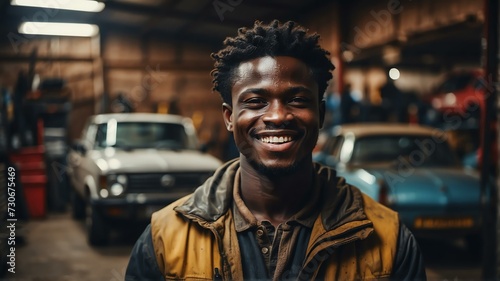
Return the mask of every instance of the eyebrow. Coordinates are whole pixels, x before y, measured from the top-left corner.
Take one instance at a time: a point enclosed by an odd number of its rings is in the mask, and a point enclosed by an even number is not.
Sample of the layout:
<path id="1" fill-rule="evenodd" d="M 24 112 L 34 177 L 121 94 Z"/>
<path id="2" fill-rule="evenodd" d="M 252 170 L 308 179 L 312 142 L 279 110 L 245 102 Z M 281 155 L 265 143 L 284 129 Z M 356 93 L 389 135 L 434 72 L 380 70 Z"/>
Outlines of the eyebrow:
<path id="1" fill-rule="evenodd" d="M 301 92 L 305 92 L 313 94 L 312 93 L 312 92 L 309 88 L 302 86 L 296 86 L 288 88 L 286 91 L 285 90 L 286 94 L 293 94 Z M 268 91 L 262 88 L 249 88 L 239 94 L 255 93 L 260 94 L 266 94 L 269 92 Z"/>

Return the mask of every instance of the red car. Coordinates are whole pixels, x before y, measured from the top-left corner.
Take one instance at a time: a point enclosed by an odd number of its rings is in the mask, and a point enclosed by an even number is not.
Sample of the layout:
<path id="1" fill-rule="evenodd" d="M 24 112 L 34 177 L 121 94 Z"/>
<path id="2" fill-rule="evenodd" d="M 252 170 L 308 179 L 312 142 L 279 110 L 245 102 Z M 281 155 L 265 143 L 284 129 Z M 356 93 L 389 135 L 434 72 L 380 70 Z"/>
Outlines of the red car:
<path id="1" fill-rule="evenodd" d="M 486 103 L 485 102 L 487 95 L 492 92 L 493 83 L 490 78 L 484 76 L 484 72 L 480 69 L 473 69 L 471 70 L 466 70 L 451 72 L 433 93 L 429 97 L 429 101 L 432 107 L 440 116 L 441 124 L 433 124 L 445 129 L 458 130 L 464 129 L 471 134 L 471 138 L 477 138 L 473 145 L 473 152 L 465 155 L 464 162 L 473 167 L 480 167 L 482 160 L 482 149 L 479 145 L 480 137 L 482 133 L 481 124 Z M 498 159 L 498 151 L 496 147 L 496 142 L 493 142 L 490 154 L 492 166 L 493 168 Z M 460 145 L 465 148 L 465 143 Z M 464 130 L 460 132 L 464 135 Z"/>
<path id="2" fill-rule="evenodd" d="M 485 94 L 489 84 L 484 78 L 482 70 L 468 70 L 466 71 L 458 71 L 450 73 L 445 79 L 430 96 L 430 102 L 433 108 L 443 115 L 443 122 L 452 121 L 451 117 L 459 115 L 465 121 L 473 118 L 475 122 L 479 122 L 485 103 Z"/>

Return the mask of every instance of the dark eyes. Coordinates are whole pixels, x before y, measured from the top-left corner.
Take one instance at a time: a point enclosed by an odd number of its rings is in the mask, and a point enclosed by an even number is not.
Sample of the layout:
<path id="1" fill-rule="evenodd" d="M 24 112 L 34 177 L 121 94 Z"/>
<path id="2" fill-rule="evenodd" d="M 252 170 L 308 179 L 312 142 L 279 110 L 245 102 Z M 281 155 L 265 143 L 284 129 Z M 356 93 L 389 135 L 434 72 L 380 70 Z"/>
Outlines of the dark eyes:
<path id="1" fill-rule="evenodd" d="M 296 104 L 304 104 L 304 105 L 310 102 L 310 99 L 305 97 L 295 97 L 291 99 L 289 103 Z"/>
<path id="2" fill-rule="evenodd" d="M 259 98 L 251 98 L 244 101 L 244 102 L 248 104 L 264 104 L 267 102 L 263 99 Z"/>
<path id="3" fill-rule="evenodd" d="M 306 97 L 301 97 L 297 96 L 292 98 L 287 101 L 288 104 L 296 106 L 306 105 L 310 103 L 311 99 Z M 267 100 L 263 98 L 250 98 L 246 100 L 243 103 L 250 106 L 264 106 L 268 104 Z"/>
<path id="4" fill-rule="evenodd" d="M 252 108 L 259 108 L 264 107 L 267 103 L 267 101 L 261 98 L 252 98 L 245 100 L 244 103 L 247 107 Z"/>

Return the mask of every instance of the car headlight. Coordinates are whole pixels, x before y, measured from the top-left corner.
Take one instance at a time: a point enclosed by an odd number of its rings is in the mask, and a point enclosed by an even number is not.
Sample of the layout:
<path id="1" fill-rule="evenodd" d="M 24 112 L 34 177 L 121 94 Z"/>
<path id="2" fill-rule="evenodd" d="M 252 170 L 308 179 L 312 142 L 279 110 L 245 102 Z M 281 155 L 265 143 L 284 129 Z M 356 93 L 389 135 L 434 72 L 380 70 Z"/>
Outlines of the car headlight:
<path id="1" fill-rule="evenodd" d="M 111 196 L 118 196 L 122 195 L 125 191 L 127 184 L 128 180 L 126 175 L 120 174 L 111 174 L 109 175 L 101 175 L 99 183 L 99 195 L 104 198 Z"/>

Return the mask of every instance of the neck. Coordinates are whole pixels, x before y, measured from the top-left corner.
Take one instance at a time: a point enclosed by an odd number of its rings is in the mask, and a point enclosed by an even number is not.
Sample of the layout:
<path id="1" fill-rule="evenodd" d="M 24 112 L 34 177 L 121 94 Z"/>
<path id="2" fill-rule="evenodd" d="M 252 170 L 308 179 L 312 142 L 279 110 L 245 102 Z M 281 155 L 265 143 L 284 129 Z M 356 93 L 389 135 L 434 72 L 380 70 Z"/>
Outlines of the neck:
<path id="1" fill-rule="evenodd" d="M 265 220 L 269 221 L 275 226 L 286 221 L 305 206 L 309 197 L 313 179 L 313 166 L 312 161 L 306 161 L 297 168 L 296 172 L 286 175 L 271 175 L 261 173 L 246 161 L 241 160 L 241 196 L 245 204 L 259 221 Z"/>

